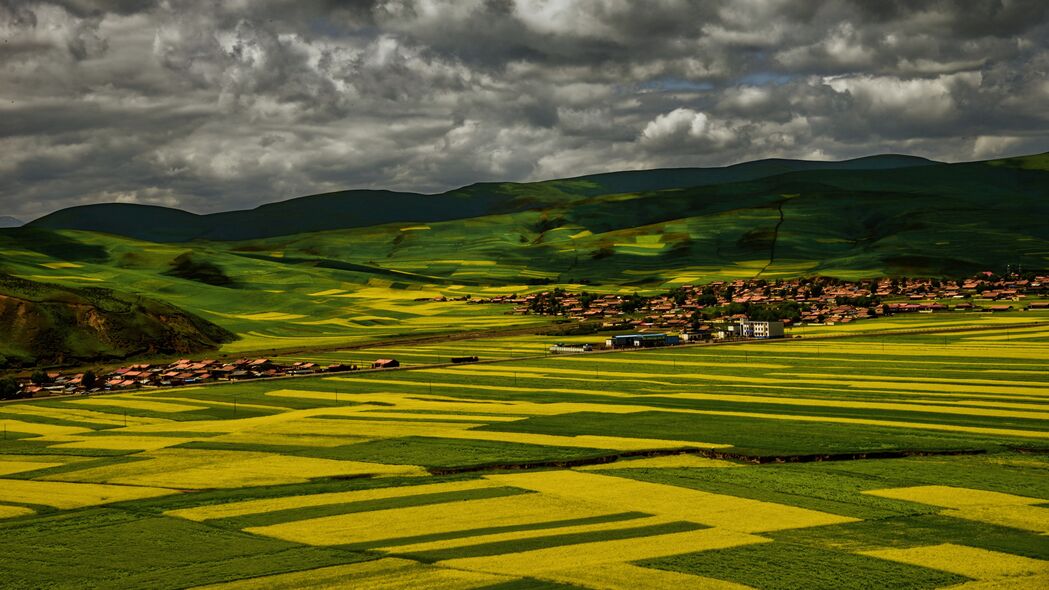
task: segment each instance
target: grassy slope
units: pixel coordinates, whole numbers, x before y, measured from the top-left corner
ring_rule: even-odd
[[[838,164],[761,161],[723,169],[628,172],[538,183],[475,185],[430,200],[417,217],[444,221],[410,221],[233,242],[154,243],[94,232],[45,230],[35,227],[0,232],[5,271],[32,280],[111,287],[165,300],[213,321],[241,336],[227,351],[289,349],[367,341],[393,336],[514,326],[537,319],[505,316],[505,308],[414,302],[422,297],[519,293],[538,290],[537,280],[600,291],[657,291],[681,284],[756,276],[774,278],[819,274],[853,278],[891,274],[953,276],[1018,264],[1043,269],[1049,256],[1049,232],[1041,221],[1047,214],[1049,182],[1042,155],[993,162],[945,165],[886,156]],[[223,214],[221,227],[256,227],[267,234],[280,219],[283,228],[307,227],[311,216],[325,223],[371,223],[382,218],[367,194],[317,196],[266,206],[245,214],[251,224],[242,226],[229,220],[242,213]],[[166,227],[154,240],[168,241],[201,218],[172,210],[130,208],[155,219],[108,229]],[[62,225],[61,213],[36,225]],[[459,219],[485,209],[505,212]],[[608,194],[620,190],[657,190]]]
[[[5,336],[0,342],[0,353],[10,360],[21,359],[23,363],[47,363],[100,358],[121,358],[136,354],[191,353],[214,348],[234,338],[233,334],[208,321],[158,300],[128,295],[101,288],[68,287],[26,280],[0,274],[0,330]]]
[[[625,193],[743,181],[799,170],[864,170],[926,166],[931,161],[908,156],[886,155],[839,162],[818,162],[787,160],[762,160],[721,168],[668,169],[612,173],[535,183],[480,183],[436,195],[370,190],[350,190],[311,196],[263,205],[253,210],[228,212],[202,216],[162,207],[114,204],[83,206],[59,211],[32,222],[33,227],[52,229],[76,229],[98,231],[154,241],[178,242],[196,239],[239,240],[399,222],[452,220],[552,205],[604,194]]]

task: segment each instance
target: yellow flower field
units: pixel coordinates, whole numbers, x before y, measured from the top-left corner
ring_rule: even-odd
[[[675,588],[686,589],[721,590],[749,590],[749,586],[711,578],[636,566],[628,563],[603,563],[596,567],[585,567],[561,570],[540,574],[538,577],[558,582],[599,590],[663,590]]]
[[[0,505],[0,520],[35,514],[35,511],[29,508],[18,506],[14,506]]]
[[[3,407],[4,413],[60,419],[66,421],[83,422],[98,425],[121,426],[125,425],[125,420],[124,416],[102,411],[73,409],[69,408],[56,408],[34,404],[10,404]],[[170,422],[165,418],[126,416],[126,424],[130,426]]]
[[[481,528],[519,525],[604,515],[624,511],[580,500],[549,496],[544,494],[524,494],[514,496],[474,500],[347,514],[246,529],[247,532],[313,545],[334,545],[367,542],[438,533],[446,533]]]
[[[1034,506],[975,506],[957,510],[951,509],[945,510],[940,513],[949,516],[1015,528],[1033,531],[1041,534],[1049,535],[1049,508]]]
[[[1010,554],[954,544],[934,545],[900,549],[885,549],[861,552],[866,555],[955,573],[979,580],[991,580],[1039,575],[1049,575],[1049,562]]]
[[[954,517],[1049,534],[1049,509],[1035,505],[1048,502],[1043,499],[989,491],[945,486],[917,486],[915,487],[874,490],[863,492],[871,495],[932,505],[945,508],[941,514]]]
[[[619,511],[638,511],[674,519],[694,522],[741,533],[754,533],[853,522],[857,519],[774,503],[689,489],[675,486],[638,481],[606,475],[573,471],[546,471],[526,474],[491,475],[486,478],[504,485],[537,491],[545,495],[603,505]]]
[[[937,485],[930,485],[901,488],[895,488],[865,491],[865,494],[932,505],[946,508],[961,509],[988,505],[1003,506],[1027,506],[1049,502],[1049,500],[990,491]]]
[[[169,447],[197,440],[192,438],[183,438],[168,436],[90,436],[86,437],[80,437],[70,442],[61,442],[49,445],[57,449],[61,448],[68,449],[96,449],[119,450],[155,450]],[[52,436],[50,440],[58,440]],[[62,437],[67,438],[77,438],[75,437]]]
[[[411,553],[454,548],[508,541],[536,538],[557,535],[617,530],[622,529],[658,525],[673,522],[673,520],[662,517],[642,517],[636,519],[603,523],[516,531],[504,533],[488,534],[401,545],[393,545],[379,548],[385,551],[400,553]]]
[[[575,544],[500,555],[446,560],[437,564],[450,567],[499,574],[523,576],[536,576],[558,581],[557,570],[577,570],[581,568],[600,569],[604,564],[628,562],[699,551],[720,549],[772,541],[758,536],[716,528],[701,530],[636,538]]]
[[[1030,411],[1011,409],[964,407],[923,403],[878,402],[856,401],[833,399],[795,398],[784,396],[769,396],[710,394],[701,393],[678,393],[659,396],[680,399],[689,399],[719,401],[730,401],[750,403],[821,407],[836,407],[906,411],[963,415],[1020,418],[1039,420],[1049,420],[1049,411]],[[1026,404],[1027,407],[1045,409],[1049,407]]]
[[[134,399],[128,396],[105,396],[86,399],[71,400],[67,403],[72,403],[90,406],[106,406],[150,411],[162,413],[175,413],[200,410],[207,407],[206,404],[192,405],[184,403],[174,403]]]
[[[46,436],[52,435],[61,436],[78,434],[92,431],[84,427],[65,426],[3,418],[0,421],[0,427],[5,428],[9,432],[16,432]]]
[[[422,588],[440,588],[444,590],[467,590],[495,585],[514,580],[509,577],[458,570],[421,564],[410,560],[391,558],[385,558],[365,562],[276,575],[199,587],[195,590],[333,590],[347,588],[358,590],[414,590]]]
[[[615,397],[632,397],[628,394],[605,391],[597,392],[585,389],[559,388],[546,388],[539,389],[532,387],[521,387],[509,385],[485,385],[454,383],[436,381],[426,382],[391,379],[379,379],[370,377],[367,382],[376,384],[391,385],[398,387],[411,387],[427,390],[432,387],[453,387],[461,389],[500,391],[519,393],[549,392],[554,393],[562,393],[580,395],[601,395]],[[433,374],[464,374],[458,369],[430,369],[425,372]],[[334,377],[325,379],[331,381],[357,381],[349,378]],[[503,376],[513,376],[513,370],[508,370]],[[521,374],[522,378],[526,376],[525,372]],[[484,375],[490,376],[491,372]]]
[[[157,497],[177,493],[175,489],[164,489],[153,487],[140,487],[124,485],[104,485],[89,483],[73,483],[50,481],[22,480],[5,479],[0,481],[0,502],[8,502],[40,504],[62,509],[71,509],[137,499]]]
[[[677,454],[664,456],[622,460],[611,463],[575,467],[574,470],[588,471],[634,469],[669,468],[721,468],[742,467],[741,464],[720,460],[701,457],[691,454]]]
[[[149,460],[92,468],[46,478],[118,484],[166,487],[184,489],[230,488],[307,482],[310,478],[346,475],[425,475],[426,471],[414,466],[330,460],[268,453],[187,449],[161,449],[140,454]]]
[[[0,476],[4,476],[12,474],[59,466],[66,464],[61,462],[46,462],[0,459]]]
[[[499,485],[484,479],[456,482],[419,485],[294,496],[210,505],[171,511],[165,514],[196,521],[201,521],[277,511],[287,509],[413,496],[417,495],[460,491],[494,487]]]

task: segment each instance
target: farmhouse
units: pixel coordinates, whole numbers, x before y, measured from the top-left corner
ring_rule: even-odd
[[[379,369],[394,368],[399,367],[399,362],[395,359],[376,359],[372,364],[372,369]]]

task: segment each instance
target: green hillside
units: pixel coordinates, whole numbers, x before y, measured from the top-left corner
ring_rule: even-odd
[[[756,162],[724,169],[629,172],[539,183],[476,185],[443,195],[401,195],[430,203],[425,210],[390,205],[390,193],[334,193],[268,205],[252,211],[203,216],[162,208],[102,205],[59,212],[23,228],[0,230],[0,271],[28,280],[72,287],[103,287],[168,302],[240,336],[222,347],[224,352],[287,350],[449,332],[514,328],[550,322],[549,318],[507,315],[507,307],[430,301],[433,297],[464,298],[538,291],[554,285],[605,292],[660,292],[682,284],[751,277],[770,279],[817,275],[857,278],[892,275],[954,277],[1019,265],[1031,271],[1049,267],[1049,173],[1043,155],[987,162],[941,164],[898,156],[883,156],[842,163]],[[201,229],[194,223],[226,219],[223,239],[183,241]],[[274,235],[313,224],[317,228],[346,223],[350,227]],[[65,220],[97,230],[46,229]],[[118,235],[148,233],[152,223],[160,228],[149,240]],[[373,223],[377,218],[411,215],[411,220]],[[467,205],[440,210],[448,201]],[[231,240],[252,233],[269,236]],[[660,190],[623,190],[643,186]]]
[[[907,156],[885,155],[839,162],[818,162],[787,160],[763,160],[719,168],[672,169],[618,172],[535,183],[481,183],[435,195],[375,190],[350,190],[310,196],[264,205],[252,210],[200,215],[163,207],[126,204],[105,204],[74,207],[53,213],[31,223],[34,227],[46,229],[74,229],[109,233],[157,242],[181,242],[199,239],[230,241],[348,228],[373,226],[391,222],[443,221],[563,205],[599,195],[642,192],[751,180],[795,171],[883,169],[932,165],[931,161]]]
[[[22,279],[0,273],[0,332],[5,336],[0,342],[0,357],[4,367],[121,358],[143,354],[193,353],[211,349],[234,338],[233,334],[214,324],[162,301],[124,294],[109,289],[68,287]]]

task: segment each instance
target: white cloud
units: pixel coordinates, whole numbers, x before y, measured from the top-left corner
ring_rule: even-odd
[[[686,108],[678,108],[668,113],[659,115],[645,126],[640,135],[641,142],[647,146],[657,149],[678,148],[688,150],[695,149],[708,151],[728,147],[737,137],[737,132],[721,121],[714,120],[705,113]]]

